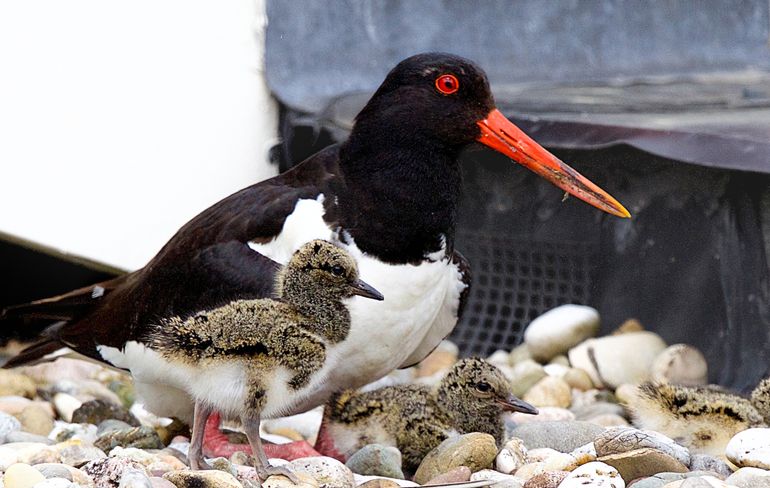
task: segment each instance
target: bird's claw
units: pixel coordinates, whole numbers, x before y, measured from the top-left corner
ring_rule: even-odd
[[[261,481],[265,481],[269,476],[276,475],[281,475],[286,477],[294,484],[299,484],[300,482],[299,478],[292,472],[287,468],[283,466],[267,466],[265,467],[260,467],[256,468],[258,477]]]

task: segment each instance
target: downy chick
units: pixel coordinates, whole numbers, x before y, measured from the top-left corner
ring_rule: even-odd
[[[240,418],[255,457],[255,466],[261,478],[274,473],[288,474],[282,469],[270,468],[261,445],[259,430],[260,419],[281,414],[302,398],[303,389],[323,366],[327,358],[327,346],[345,340],[350,326],[350,314],[343,300],[356,295],[379,300],[384,299],[380,293],[359,279],[356,263],[345,251],[325,241],[315,240],[302,246],[278,274],[276,289],[278,299],[238,300],[212,310],[200,312],[188,319],[174,318],[156,327],[151,335],[150,348],[160,354],[178,379],[178,385],[195,400],[193,427],[190,451],[190,464],[193,469],[207,468],[202,453],[203,430],[206,420],[214,408],[228,418]]]
[[[738,432],[750,428],[764,425],[762,416],[747,399],[710,387],[695,387],[661,383],[646,382],[639,386],[634,400],[627,406],[630,410],[635,424],[638,428],[657,431],[675,440],[695,453],[702,453],[723,458],[725,448],[730,439]]]
[[[414,471],[428,452],[450,436],[472,432],[490,433],[500,444],[505,436],[503,413],[513,411],[537,414],[537,409],[512,395],[509,382],[499,369],[482,359],[470,358],[457,362],[434,389],[419,385],[397,385],[366,392],[347,391],[334,395],[325,408],[324,419],[316,449],[345,459],[367,444],[376,443],[398,447],[402,454],[404,470]]]

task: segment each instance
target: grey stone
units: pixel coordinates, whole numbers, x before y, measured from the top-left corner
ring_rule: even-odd
[[[94,445],[108,453],[113,447],[133,447],[141,449],[161,449],[164,447],[156,431],[152,427],[144,426],[124,430],[120,430],[108,432],[97,438]]]
[[[656,449],[648,448],[643,448],[625,452],[599,457],[597,461],[603,462],[617,469],[621,476],[625,480],[631,480],[656,474],[662,472],[687,472],[688,468],[683,464],[672,456]]]
[[[216,470],[210,470],[206,471],[174,471],[163,474],[163,478],[171,482],[178,488],[242,488],[243,485],[231,474]]]
[[[519,425],[512,431],[512,435],[522,440],[528,449],[551,448],[561,452],[568,453],[579,447],[591,442],[606,429],[591,423],[580,421],[546,421],[544,422],[533,422]]]
[[[658,450],[672,456],[687,467],[690,463],[690,454],[686,448],[677,444],[671,439],[657,432],[626,427],[617,427],[606,429],[594,439],[594,445],[598,457],[619,454],[643,448],[649,448]]]
[[[286,464],[286,468],[293,472],[306,474],[315,479],[323,486],[327,488],[352,488],[356,485],[353,473],[349,468],[339,461],[329,457],[317,456],[297,459]]]
[[[623,417],[625,416],[625,410],[621,405],[614,403],[599,401],[594,403],[586,404],[571,408],[570,410],[575,414],[576,420],[587,420],[598,416],[611,414]]]
[[[732,470],[726,462],[719,458],[705,454],[691,454],[691,461],[689,467],[691,471],[704,471],[716,474],[719,478],[724,479],[732,474]]]
[[[31,433],[22,431],[14,431],[16,432],[11,432],[6,436],[5,443],[22,442],[29,442],[40,443],[44,444],[51,445],[56,442],[46,437]]]
[[[727,484],[736,486],[739,488],[770,488],[770,471],[758,468],[749,467],[739,469],[730,475],[725,481]]]
[[[99,437],[109,432],[117,431],[122,430],[128,430],[134,427],[124,421],[113,419],[108,419],[103,421],[98,424],[96,433],[97,437]]]
[[[147,475],[144,470],[129,468],[124,470],[119,483],[119,488],[153,488],[152,482]]]
[[[355,473],[365,475],[383,476],[391,478],[404,479],[404,474],[402,470],[402,457],[400,451],[395,447],[376,444],[370,444],[365,446],[356,452],[347,460],[346,465]]]
[[[140,426],[139,421],[124,407],[112,404],[100,399],[97,399],[82,403],[72,414],[72,423],[88,423],[97,425],[104,421],[110,419],[120,420],[134,426]]]
[[[7,414],[3,412],[0,412],[0,444],[5,443],[8,435],[12,432],[18,432],[21,428],[21,424],[18,419],[11,415]]]
[[[70,471],[70,467],[66,465],[58,463],[42,463],[34,466],[45,478],[61,478],[66,479],[72,481],[72,475]]]

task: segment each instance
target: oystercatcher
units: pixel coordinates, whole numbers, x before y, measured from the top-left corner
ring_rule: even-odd
[[[466,146],[479,142],[507,156],[593,206],[617,216],[630,216],[619,202],[529,138],[496,109],[485,73],[471,61],[450,54],[430,53],[408,57],[392,70],[357,117],[348,139],[323,150],[284,173],[244,189],[211,206],[182,227],[145,267],[120,277],[59,296],[7,309],[7,319],[25,315],[59,321],[45,332],[43,339],[10,360],[6,367],[54,356],[63,345],[89,357],[128,369],[138,362],[149,361],[146,344],[153,325],[173,316],[184,317],[240,299],[271,297],[277,262],[286,263],[294,251],[311,239],[325,239],[344,247],[356,260],[363,276],[386,297],[382,302],[355,297],[350,304],[351,328],[346,340],[332,346],[323,370],[312,377],[307,396],[291,410],[298,412],[323,403],[332,392],[364,385],[397,368],[418,363],[454,328],[470,283],[469,265],[453,246],[461,183],[458,155]],[[151,381],[136,383],[151,409],[160,415],[189,416],[192,404],[186,394],[169,386],[169,371],[159,364]]]
[[[276,287],[277,299],[236,300],[220,307],[202,311],[186,319],[177,316],[160,322],[150,333],[146,354],[152,360],[131,365],[131,373],[136,379],[152,378],[159,363],[167,371],[177,371],[174,387],[186,392],[195,402],[191,444],[189,458],[192,469],[206,468],[202,450],[204,427],[212,409],[241,421],[255,457],[255,466],[261,478],[274,473],[286,474],[279,468],[270,468],[259,438],[260,417],[279,415],[301,399],[311,378],[321,370],[328,357],[327,348],[346,339],[350,327],[350,314],[343,300],[355,295],[378,300],[384,299],[376,290],[359,279],[356,263],[345,251],[325,241],[315,240],[305,244],[296,251],[285,268],[278,272]]]

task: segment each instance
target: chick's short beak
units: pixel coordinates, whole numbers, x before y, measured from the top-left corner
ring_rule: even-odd
[[[351,285],[351,292],[355,295],[380,301],[384,300],[384,296],[372,286],[359,279]]]
[[[539,412],[537,408],[530,404],[520,399],[513,395],[509,395],[505,400],[499,398],[498,403],[502,406],[505,411],[516,412],[520,412],[530,414],[538,414]]]

